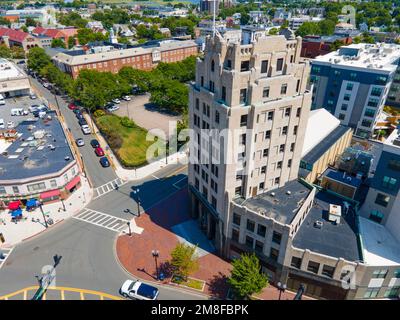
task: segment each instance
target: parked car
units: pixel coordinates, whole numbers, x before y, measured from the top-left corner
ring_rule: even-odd
[[[4,119],[0,119],[0,129],[4,129],[5,127]]]
[[[119,104],[121,101],[117,98],[113,99],[112,98],[112,102],[116,104]]]
[[[126,101],[131,101],[131,97],[127,95],[126,95],[121,98]]]
[[[6,104],[4,99],[0,99],[0,105],[5,105]]]
[[[95,150],[95,154],[100,157],[104,156],[104,151],[101,147],[97,147]]]
[[[7,128],[10,129],[14,128],[15,127],[15,123],[12,121],[8,121],[7,124]]]
[[[78,120],[79,124],[79,125],[84,126],[82,125],[87,125],[87,121],[83,118],[79,118],[79,122]]]
[[[85,145],[85,143],[83,139],[82,138],[78,138],[77,140],[76,138],[76,145],[79,147],[81,147]]]
[[[47,88],[51,88],[51,84],[47,82],[44,82],[43,85],[43,87]]]
[[[100,163],[102,166],[103,167],[109,167],[110,165],[110,163],[107,157],[103,157],[101,158],[100,159]]]
[[[82,113],[81,109],[77,108],[73,110],[73,112],[75,115],[79,114],[83,114]]]
[[[76,113],[76,117],[78,120],[83,119],[85,119],[82,113]]]
[[[126,298],[136,299],[141,300],[156,300],[159,294],[159,290],[155,287],[149,285],[139,281],[126,280],[120,289],[120,294]]]
[[[108,113],[109,112],[113,112],[119,109],[119,106],[115,105],[114,105],[111,107],[107,108]]]
[[[82,125],[81,128],[82,131],[85,135],[90,134],[91,134],[91,130],[89,126],[87,125]]]
[[[90,141],[90,143],[93,148],[97,148],[101,146],[100,145],[98,141],[99,140],[94,139]]]
[[[32,93],[30,95],[30,99],[34,100],[38,98],[37,97],[36,94]]]
[[[76,110],[78,108],[74,103],[70,103],[69,105],[68,103],[68,108],[71,110]]]

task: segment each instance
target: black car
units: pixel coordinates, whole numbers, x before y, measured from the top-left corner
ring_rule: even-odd
[[[81,114],[82,113],[80,109],[76,108],[78,109],[74,109],[73,111],[77,116],[77,114]]]
[[[108,159],[106,158],[108,157],[103,157],[101,158],[100,159],[100,163],[102,166],[103,167],[109,167],[110,165],[110,163]]]
[[[78,124],[82,126],[83,125],[87,125],[87,121],[83,118],[80,118],[78,122],[80,123]]]
[[[93,148],[97,148],[101,146],[100,145],[99,142],[95,139],[94,139],[90,141],[90,143]]]

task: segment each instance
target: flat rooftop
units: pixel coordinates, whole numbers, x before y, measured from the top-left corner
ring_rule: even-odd
[[[348,185],[354,188],[358,188],[361,185],[362,181],[361,179],[349,175],[344,172],[342,172],[328,168],[323,174],[323,176],[325,176],[331,179]]]
[[[18,135],[17,140],[8,146],[5,153],[0,154],[0,181],[9,180],[24,179],[56,173],[74,161],[74,158],[61,125],[58,120],[55,112],[49,112],[53,120],[45,121],[41,119],[37,120],[25,120],[19,123],[16,128]],[[33,134],[41,131],[45,131],[43,137],[36,139]]]
[[[262,214],[267,217],[271,218],[283,224],[290,224],[293,219],[296,215],[302,203],[312,190],[310,189],[295,179],[294,181],[287,182],[284,187],[278,188],[258,195],[245,200],[242,198],[237,198],[233,200],[236,204],[243,206],[252,211]],[[290,196],[288,193],[290,190]]]
[[[335,65],[335,67],[347,67],[390,72],[397,70],[397,61],[400,57],[400,45],[383,43],[373,44],[359,43],[361,44],[352,44],[348,46],[343,46],[338,50],[325,55],[316,57],[312,63],[322,63]]]
[[[363,217],[360,217],[360,232],[362,237],[364,260],[367,265],[378,266],[383,266],[400,265],[400,244],[388,230],[385,226],[381,225]]]
[[[351,207],[346,215],[343,204],[344,200],[325,191],[320,191],[316,193],[313,206],[300,227],[293,240],[293,246],[300,249],[308,249],[314,252],[321,254],[338,258],[343,258],[349,261],[358,261],[363,260],[358,246],[355,212]],[[336,225],[328,220],[329,204],[342,205],[342,214],[340,223]],[[313,224],[317,221],[322,221],[323,225],[321,229],[316,228]]]
[[[27,77],[27,75],[13,63],[5,59],[1,58],[0,59],[0,81],[9,80],[7,79],[14,78],[22,78]]]

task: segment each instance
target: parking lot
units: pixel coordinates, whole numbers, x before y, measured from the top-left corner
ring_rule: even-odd
[[[22,121],[30,118],[34,118],[31,112],[25,116],[11,116],[11,110],[15,108],[22,108],[26,110],[33,105],[38,105],[44,103],[38,98],[33,100],[28,96],[22,96],[20,97],[16,97],[5,99],[6,105],[0,105],[0,119],[4,119],[5,128],[7,128],[7,123],[12,120],[16,126]]]

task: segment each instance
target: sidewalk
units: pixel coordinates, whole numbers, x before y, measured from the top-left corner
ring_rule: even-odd
[[[11,215],[9,214],[9,210],[0,211],[0,233],[3,233],[6,242],[0,245],[0,247],[10,247],[15,245],[46,230],[42,214],[40,208],[36,208],[34,211],[28,212],[24,210],[23,215],[24,219],[17,222],[11,222]],[[89,185],[88,181],[85,177],[81,176],[81,187],[72,194],[68,199],[64,200],[66,211],[64,212],[61,201],[43,205],[42,208],[47,217],[47,221],[50,217],[53,220],[54,224],[48,227],[50,228],[56,224],[74,215],[80,211],[90,202],[93,195],[93,192]]]
[[[133,181],[142,179],[150,175],[171,164],[181,163],[185,165],[188,161],[188,157],[186,151],[178,152],[171,155],[166,158],[156,161],[145,166],[135,169],[126,169],[122,167],[117,158],[100,132],[95,122],[91,120],[89,115],[85,114],[87,121],[92,128],[93,132],[100,144],[103,148],[114,170],[118,177],[125,181]]]

